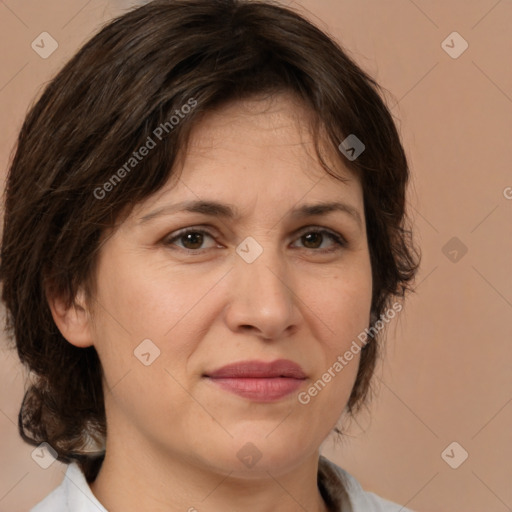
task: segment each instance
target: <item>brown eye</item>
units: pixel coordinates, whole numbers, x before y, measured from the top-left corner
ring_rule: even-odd
[[[318,248],[318,243],[322,243],[323,239],[323,235],[318,232],[313,232],[305,235],[301,237],[306,247],[309,248],[314,249]]]
[[[297,240],[300,240],[304,249],[320,253],[327,253],[342,249],[347,246],[346,240],[339,234],[323,229],[309,229],[303,233]],[[214,236],[206,230],[188,228],[174,233],[172,237],[165,240],[165,245],[172,248],[174,246],[187,252],[198,254],[209,249],[214,248],[214,244],[209,247],[203,247],[206,237],[214,240]],[[330,241],[331,243],[328,247],[322,247],[323,244]]]
[[[186,249],[199,249],[203,242],[204,235],[202,233],[190,232],[184,235],[181,235],[180,239],[184,244]]]
[[[305,232],[300,236],[299,240],[301,240],[305,248],[313,250],[317,252],[329,252],[337,250],[347,246],[346,240],[340,235],[324,229],[321,229],[311,230]],[[329,248],[321,248],[322,243],[327,239],[335,243]]]
[[[166,240],[165,243],[167,245],[177,245],[181,248],[190,251],[200,251],[205,240],[205,237],[209,237],[213,239],[212,235],[206,231],[197,229],[188,229],[177,233],[171,238]],[[183,245],[176,244],[177,241]]]

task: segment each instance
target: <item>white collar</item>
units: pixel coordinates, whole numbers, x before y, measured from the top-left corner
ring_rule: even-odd
[[[73,462],[68,465],[62,484],[53,491],[41,502],[36,505],[30,512],[62,512],[66,511],[81,512],[108,512],[94,495],[85,477],[77,463]]]
[[[321,455],[319,461],[318,479],[319,487],[324,498],[334,512],[413,512],[406,508],[386,500],[370,492],[365,492],[357,480],[346,471]],[[76,462],[69,464],[62,483],[43,500],[30,510],[30,512],[108,512],[106,508],[102,505],[94,495],[84,475]]]

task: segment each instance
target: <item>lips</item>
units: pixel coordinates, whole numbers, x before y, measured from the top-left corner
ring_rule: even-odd
[[[292,361],[283,359],[279,359],[272,362],[254,361],[245,361],[230,364],[204,375],[209,381],[225,390],[253,401],[266,402],[278,401],[298,389],[306,378],[306,375],[300,366]]]
[[[206,375],[211,378],[277,378],[282,377],[287,378],[304,379],[306,376],[301,367],[292,361],[283,359],[279,359],[269,363],[260,361],[246,361],[229,364]]]

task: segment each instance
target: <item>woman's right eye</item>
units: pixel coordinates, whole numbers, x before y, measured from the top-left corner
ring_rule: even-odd
[[[192,229],[188,228],[177,232],[170,238],[164,239],[164,244],[169,247],[170,246],[177,245],[175,241],[180,241],[184,245],[178,247],[189,252],[202,252],[207,249],[201,249],[201,245],[203,244],[205,237],[209,237],[213,239],[213,235],[207,231],[202,229]],[[188,247],[184,244],[190,245]]]

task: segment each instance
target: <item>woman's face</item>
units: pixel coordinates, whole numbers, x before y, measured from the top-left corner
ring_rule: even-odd
[[[343,183],[327,175],[314,155],[312,137],[299,126],[308,114],[286,94],[274,99],[231,104],[206,118],[195,128],[179,182],[170,184],[138,207],[101,248],[97,271],[97,285],[90,342],[96,346],[104,372],[105,399],[109,432],[116,446],[134,451],[134,459],[161,457],[185,461],[227,474],[230,470],[245,476],[283,472],[316,453],[344,410],[357,374],[359,354],[336,372],[331,369],[369,322],[372,286],[371,269],[365,227],[362,188],[357,178],[332,157],[330,161],[348,181]],[[304,206],[335,202],[345,205],[326,213],[300,214]],[[180,210],[181,202],[211,201],[224,206],[193,211]],[[278,360],[287,360],[283,365],[264,366]],[[239,368],[219,369],[240,362]],[[316,393],[307,391],[318,381]]]

